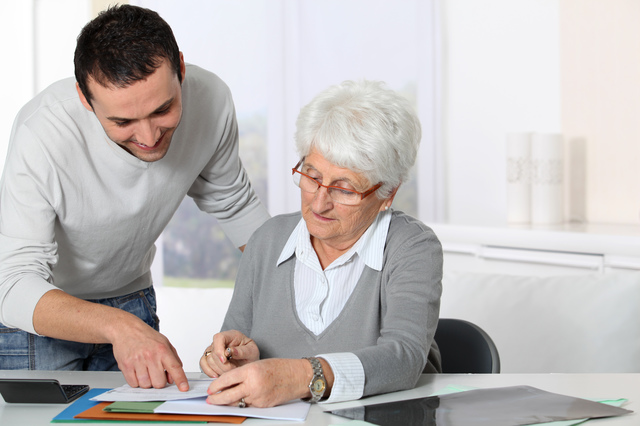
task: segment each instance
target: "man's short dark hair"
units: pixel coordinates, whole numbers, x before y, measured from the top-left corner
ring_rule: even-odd
[[[75,77],[85,97],[91,104],[91,94],[88,88],[88,80],[92,79],[102,86],[126,87],[151,75],[166,58],[181,82],[180,52],[171,28],[155,11],[131,5],[117,5],[103,11],[83,28],[78,38],[74,57]]]

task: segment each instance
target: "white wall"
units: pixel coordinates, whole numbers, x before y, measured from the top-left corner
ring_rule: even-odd
[[[506,169],[505,136],[508,131],[561,131],[560,114],[558,0],[447,0],[441,2],[443,8],[444,94],[444,134],[447,175],[446,189],[448,221],[452,223],[482,225],[501,223],[506,219]]]
[[[563,129],[572,147],[582,148],[585,152],[583,167],[586,171],[583,187],[579,189],[583,194],[582,212],[576,207],[575,215],[582,215],[592,222],[610,222],[622,224],[640,224],[640,127],[637,120],[640,115],[640,37],[640,3],[636,0],[562,0],[560,4],[562,91],[562,119]]]

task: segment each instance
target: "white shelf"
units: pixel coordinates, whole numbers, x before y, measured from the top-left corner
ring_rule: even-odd
[[[640,225],[584,224],[570,224],[554,226],[486,226],[460,225],[440,223],[429,224],[442,243],[449,251],[462,253],[469,250],[478,250],[478,247],[501,247],[531,250],[613,256],[620,261],[635,262],[635,258],[640,257]]]

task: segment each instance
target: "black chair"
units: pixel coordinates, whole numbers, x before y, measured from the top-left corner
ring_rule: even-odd
[[[498,350],[489,335],[478,326],[468,321],[457,319],[446,319],[440,318],[434,338],[440,350],[443,373],[500,373],[500,362]]]

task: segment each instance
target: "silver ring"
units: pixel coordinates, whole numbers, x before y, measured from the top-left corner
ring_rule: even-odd
[[[227,347],[226,350],[227,353],[226,356],[227,359],[232,359],[232,357],[231,348]]]
[[[241,398],[241,399],[238,404],[238,407],[241,408],[245,408],[247,405],[244,398]]]

